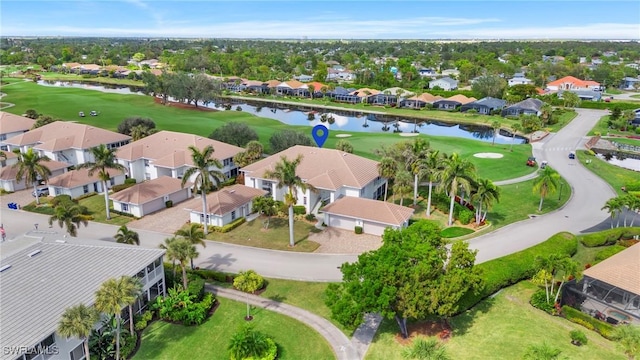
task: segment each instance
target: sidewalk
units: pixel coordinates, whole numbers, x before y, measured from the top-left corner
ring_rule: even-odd
[[[248,300],[251,305],[267,309],[293,318],[311,327],[323,336],[331,346],[338,360],[358,360],[363,358],[364,354],[359,354],[353,343],[336,327],[327,320],[305,310],[280,302],[264,298],[254,295],[248,295]],[[206,283],[205,290],[211,292],[217,296],[230,299],[241,302],[247,302],[247,294],[236,290],[224,288]],[[367,343],[367,339],[364,338],[360,341],[367,344],[371,342],[371,338]]]

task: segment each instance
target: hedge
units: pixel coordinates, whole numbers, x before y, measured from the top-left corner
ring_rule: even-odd
[[[633,110],[638,108],[638,104],[627,102],[621,102],[611,103],[603,102],[585,101],[581,101],[577,107],[581,108],[594,109],[612,109],[617,107],[622,110]]]
[[[215,226],[211,227],[212,231],[223,233],[226,233],[236,228],[242,224],[246,222],[246,218],[242,217],[241,217],[228,224],[221,227]]]
[[[541,256],[545,257],[551,254],[557,254],[561,256],[573,256],[577,251],[578,242],[576,236],[567,232],[562,232],[554,235],[546,241],[527,249],[499,258],[476,265],[482,271],[484,282],[484,287],[476,294],[468,293],[463,297],[459,303],[459,312],[465,311],[471,308],[487,297],[493,294],[503,288],[533,277],[536,270],[534,264],[536,257]]]
[[[230,274],[208,269],[193,269],[187,268],[187,273],[195,275],[207,281],[215,281],[225,283],[232,283],[235,276],[235,274]],[[165,262],[164,264],[165,276],[167,283],[167,288],[171,287],[169,283],[173,276],[173,264]],[[181,284],[182,279],[181,274],[181,270],[179,266],[180,265],[176,265],[176,281]]]
[[[112,192],[115,193],[131,187],[137,184],[133,183],[122,183],[124,184],[115,185],[111,187]]]
[[[110,213],[132,218],[136,219],[138,218],[134,215],[130,213],[120,211],[112,209],[110,209]]]
[[[613,340],[612,336],[614,329],[613,325],[607,323],[599,320],[581,311],[566,305],[562,306],[562,313],[565,318],[570,321],[581,325],[591,330],[595,331],[604,337],[610,340]]]
[[[605,249],[599,251],[595,256],[595,262],[600,262],[626,249],[626,247],[621,245],[613,245],[613,246],[605,248]]]
[[[302,205],[297,205],[293,206],[294,215],[305,215],[306,213],[306,207]]]
[[[582,234],[579,238],[582,244],[587,247],[595,247],[602,246],[611,245],[615,244],[618,240],[623,239],[629,239],[636,235],[640,235],[640,227],[624,227],[611,229],[589,234],[583,235]]]

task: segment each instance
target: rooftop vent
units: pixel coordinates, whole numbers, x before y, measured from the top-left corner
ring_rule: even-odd
[[[66,241],[64,240],[55,240],[56,243],[66,243]]]
[[[5,271],[6,270],[7,270],[12,266],[10,265],[5,265],[1,267],[0,268],[0,273]]]
[[[42,252],[40,251],[42,250],[36,250],[28,254],[28,257],[32,258],[33,257]]]
[[[230,190],[229,193],[235,193],[235,190]]]

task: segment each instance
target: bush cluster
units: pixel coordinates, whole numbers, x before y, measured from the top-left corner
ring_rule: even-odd
[[[135,323],[135,330],[137,331],[141,331],[145,329],[148,325],[148,324],[153,318],[154,313],[152,311],[148,310],[139,315],[138,315],[136,320]]]
[[[302,205],[297,205],[293,206],[294,215],[305,215],[306,213],[306,207]]]
[[[599,251],[595,256],[595,263],[600,262],[626,249],[627,248],[621,245],[614,245],[612,246],[607,248]]]
[[[564,305],[562,308],[562,313],[566,319],[572,322],[582,325],[591,330],[594,330],[604,337],[608,339],[612,340],[612,336],[614,328],[611,324],[601,321],[589,315],[571,307]]]
[[[136,184],[137,180],[134,178],[126,178],[124,182],[126,184]]]
[[[153,305],[158,314],[161,319],[186,325],[196,325],[201,324],[205,320],[208,313],[214,303],[215,299],[211,293],[206,293],[201,301],[197,301],[197,297],[184,290],[177,288],[172,288],[168,290],[168,295],[163,298],[159,298],[157,302]]]
[[[550,294],[550,301],[547,303],[546,292],[544,289],[540,289],[532,295],[530,300],[530,304],[534,307],[541,310],[553,315],[556,311],[554,306],[553,299]]]
[[[196,296],[196,301],[201,301],[205,295],[205,291],[204,286],[205,286],[205,282],[203,278],[195,274],[188,274],[188,281],[187,290],[190,295]]]
[[[310,213],[305,215],[305,219],[308,221],[314,221],[316,220],[316,216],[314,214]]]
[[[126,183],[125,181],[125,183],[117,185],[112,186],[111,189],[114,193],[116,193],[123,190],[131,187],[135,185],[135,183]]]
[[[354,228],[355,234],[362,234],[363,232],[363,227],[361,226],[355,226],[355,230]]]
[[[137,217],[132,214],[128,213],[112,209],[110,209],[110,213],[133,218],[135,218]]]
[[[577,330],[574,330],[570,332],[570,336],[571,340],[580,344],[581,345],[586,345],[588,341],[588,340],[585,334],[581,331]]]
[[[194,274],[200,277],[205,280],[221,282],[233,283],[234,275],[216,271],[208,269],[197,269],[195,270],[189,270],[189,272]],[[167,266],[171,267],[173,265],[169,264],[165,264],[165,270]],[[166,269],[165,274],[167,271]]]
[[[583,235],[579,238],[582,244],[587,247],[596,247],[609,245],[613,245],[619,240],[629,239],[636,235],[640,235],[640,227],[636,227],[630,228],[617,228],[611,229],[589,234]]]
[[[228,224],[221,227],[215,226],[210,227],[211,231],[222,233],[226,233],[236,228],[246,222],[246,218],[242,217],[241,217]]]

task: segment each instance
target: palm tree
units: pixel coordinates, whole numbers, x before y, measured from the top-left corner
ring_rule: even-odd
[[[533,187],[533,192],[541,195],[538,211],[541,211],[544,199],[548,194],[556,192],[559,184],[560,179],[560,175],[553,169],[548,166],[543,170],[542,170],[539,177],[535,181]]]
[[[394,199],[396,194],[400,196],[400,204],[402,207],[403,203],[404,196],[410,192],[411,188],[411,175],[408,171],[402,170],[397,172],[394,182],[393,190],[394,194]]]
[[[623,207],[620,197],[615,197],[606,201],[605,205],[600,209],[603,210],[607,210],[611,217],[611,228],[613,228],[613,219],[617,217],[621,212]],[[617,228],[619,225],[619,218],[616,226]]]
[[[631,212],[635,213],[640,207],[640,198],[631,194],[630,194],[620,197],[620,201],[623,209],[626,209],[626,212],[624,214],[624,221],[623,226],[627,228],[627,213]],[[635,219],[634,215],[631,222],[630,227],[632,227]]]
[[[558,269],[562,274],[561,281],[558,287],[556,295],[553,303],[557,303],[561,292],[562,287],[566,281],[568,281],[570,276],[580,279],[581,275],[579,264],[578,262],[570,258],[566,257],[561,260],[558,264]]]
[[[83,341],[86,358],[86,360],[90,360],[90,353],[89,349],[88,338],[95,324],[99,319],[99,314],[95,308],[87,306],[83,304],[79,304],[65,309],[58,324],[57,330],[60,335],[66,338],[75,337]]]
[[[403,358],[410,360],[449,360],[450,356],[447,354],[443,345],[433,338],[417,337],[410,346],[404,348],[402,354]]]
[[[431,204],[433,184],[436,175],[441,167],[441,160],[444,156],[437,150],[433,150],[429,152],[429,153],[423,164],[423,176],[429,181],[428,200],[426,214],[428,218],[430,216],[431,208]]]
[[[314,190],[311,186],[307,184],[296,174],[297,169],[303,158],[301,154],[291,162],[284,156],[282,156],[280,162],[276,163],[274,171],[270,170],[265,173],[266,178],[277,180],[277,187],[280,188],[287,187],[287,193],[284,197],[284,203],[288,206],[289,224],[289,235],[290,239],[289,246],[295,246],[294,237],[294,218],[293,207],[297,202],[297,195],[298,189],[303,192],[307,192],[307,189]]]
[[[109,149],[106,145],[102,144],[98,146],[91,148],[90,151],[94,159],[94,162],[85,162],[84,164],[78,165],[78,168],[84,168],[88,169],[88,175],[92,177],[95,172],[98,172],[98,178],[102,181],[102,185],[104,194],[106,215],[106,219],[110,221],[110,210],[108,192],[108,182],[111,177],[109,171],[110,170],[121,172],[127,171],[123,165],[118,163],[115,156],[115,148]]]
[[[112,278],[104,282],[96,292],[95,297],[95,306],[97,310],[103,313],[115,316],[117,325],[116,330],[116,360],[119,360],[120,352],[120,333],[121,315],[123,307],[135,302],[135,298],[132,294],[129,281],[125,275],[120,278]]]
[[[191,244],[196,245],[201,245],[206,248],[206,243],[204,240],[206,237],[203,230],[200,228],[199,224],[191,223],[187,228],[183,228],[176,231],[175,235],[183,238],[188,240]],[[193,258],[191,258],[191,269],[194,269]]]
[[[622,325],[616,326],[612,335],[627,356],[629,360],[633,360],[637,354],[640,356],[640,326],[629,325]]]
[[[159,245],[159,248],[166,250],[173,246],[172,243],[179,239],[175,237],[170,237],[172,238],[166,238],[164,242],[164,243]],[[176,275],[176,259],[174,258],[172,259],[173,277],[174,279]]]
[[[199,254],[196,249],[195,245],[191,244],[190,240],[183,238],[174,238],[165,240],[166,246],[166,255],[168,259],[179,262],[182,272],[183,287],[186,291],[188,284],[186,269],[186,266],[189,259],[197,258]]]
[[[54,213],[48,220],[49,225],[52,225],[56,220],[61,229],[62,228],[66,227],[70,236],[75,237],[77,236],[77,231],[81,224],[86,227],[91,217],[86,213],[88,212],[87,208],[69,201],[62,201],[54,209]]]
[[[512,141],[510,147],[510,151],[512,151],[513,144],[515,141],[515,137],[518,131],[519,132],[523,130],[522,125],[519,123],[514,123],[511,127],[513,131],[512,136]]]
[[[552,113],[552,106],[547,103],[545,103],[540,109],[541,114],[540,115],[541,120],[542,120],[544,125],[546,125],[551,121]]]
[[[472,201],[477,201],[476,216],[476,225],[480,225],[480,224],[486,217],[486,215],[493,202],[499,202],[500,192],[499,188],[489,179],[477,179],[475,189],[471,196]],[[484,215],[482,212],[484,205]]]
[[[200,151],[197,147],[192,145],[188,147],[191,152],[191,156],[193,163],[193,167],[189,167],[185,172],[183,176],[181,185],[183,188],[189,178],[195,175],[193,190],[194,193],[200,190],[203,205],[204,227],[204,231],[205,237],[208,233],[208,214],[206,193],[215,186],[217,188],[224,179],[224,175],[218,170],[224,168],[218,159],[212,157],[215,150],[210,144]]]
[[[47,162],[51,160],[46,156],[41,156],[30,147],[26,152],[22,153],[17,149],[12,150],[18,157],[18,162],[11,167],[17,169],[16,176],[16,181],[19,182],[23,180],[27,184],[29,183],[33,185],[34,193],[36,193],[37,184],[39,179],[46,182],[51,174],[51,170],[42,163]],[[36,197],[36,204],[40,204],[38,195]]]
[[[143,286],[140,280],[135,277],[131,277],[123,276],[122,280],[124,283],[125,292],[128,296],[129,299],[133,299],[127,303],[128,307],[129,314],[129,318],[130,334],[134,334],[134,321],[133,306],[138,298],[142,293]]]
[[[133,245],[133,244],[138,245],[140,244],[139,238],[139,234],[133,230],[129,230],[126,225],[122,225],[118,230],[115,237],[117,243],[121,243]]]
[[[495,145],[495,140],[497,135],[499,131],[501,126],[500,122],[496,120],[492,122],[491,127],[493,131],[493,134],[492,145]]]
[[[387,199],[389,183],[394,178],[397,171],[397,165],[395,160],[391,157],[385,155],[377,165],[379,175],[382,177],[387,179],[387,183],[385,186],[384,201],[388,200]]]
[[[557,360],[562,359],[560,356],[561,350],[557,349],[546,343],[541,343],[543,344],[530,345],[527,349],[522,359],[529,360]]]
[[[139,140],[156,132],[156,129],[152,129],[147,126],[141,124],[131,127],[129,135],[131,136],[133,141],[135,141]]]
[[[419,181],[423,172],[424,161],[427,157],[429,153],[429,142],[423,139],[417,139],[407,147],[403,153],[407,166],[414,177],[413,192],[413,206],[417,206],[418,189]]]
[[[453,222],[453,213],[455,197],[460,186],[465,192],[470,192],[472,183],[474,181],[476,169],[474,164],[465,159],[460,158],[457,153],[454,153],[442,161],[442,169],[438,172],[436,177],[439,182],[439,188],[442,190],[447,191],[450,198],[450,206],[449,211],[448,226],[451,226]]]

